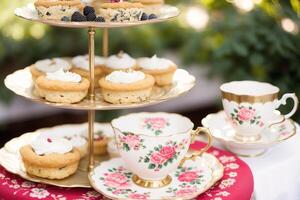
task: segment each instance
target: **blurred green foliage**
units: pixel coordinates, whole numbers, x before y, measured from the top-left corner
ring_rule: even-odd
[[[110,31],[110,52],[115,53],[122,49],[129,52],[134,56],[149,56],[155,53],[159,54],[171,50],[181,56],[184,65],[194,63],[201,65],[209,66],[211,74],[220,76],[226,81],[233,80],[252,79],[270,82],[280,87],[283,92],[296,92],[300,98],[300,87],[296,87],[300,82],[300,37],[299,32],[300,0],[255,0],[255,7],[250,11],[240,10],[233,0],[169,0],[168,3],[177,5],[182,12],[181,16],[176,20],[160,24],[122,29],[114,29]],[[16,69],[29,65],[39,59],[57,56],[70,56],[87,53],[87,37],[86,30],[59,28],[29,22],[18,18],[13,15],[13,10],[34,0],[22,0],[16,1],[2,0],[0,11],[0,59],[1,73],[2,77]],[[195,30],[190,24],[186,16],[190,8],[202,8],[208,14],[209,22],[200,30]],[[296,27],[293,33],[282,30],[282,19],[290,19]],[[9,101],[10,94],[0,83],[0,101]],[[101,30],[97,30],[97,52],[101,54]],[[193,21],[201,21],[203,18],[198,18]]]

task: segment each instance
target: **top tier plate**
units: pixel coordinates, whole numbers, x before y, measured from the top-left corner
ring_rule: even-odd
[[[178,16],[181,12],[176,7],[169,5],[163,5],[160,9],[159,13],[160,13],[159,17],[156,19],[142,21],[134,22],[67,22],[51,20],[44,20],[39,18],[36,10],[33,4],[29,4],[26,6],[21,8],[17,8],[15,11],[15,15],[24,19],[32,21],[46,24],[54,26],[72,28],[111,28],[126,27],[142,25],[149,24],[157,23],[166,21]]]

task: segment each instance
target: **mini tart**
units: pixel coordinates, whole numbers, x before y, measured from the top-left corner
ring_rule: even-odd
[[[139,21],[141,18],[142,14],[144,11],[144,5],[140,3],[122,2],[118,2],[120,3],[106,3],[100,4],[100,8],[97,9],[99,15],[103,17],[107,22],[130,22]]]
[[[135,70],[137,69],[136,60],[126,53],[125,53],[122,51],[121,50],[118,54],[109,56],[106,60],[106,62],[105,66],[102,67],[102,70],[103,74],[107,75],[115,71],[124,70]]]
[[[72,151],[63,154],[55,153],[44,155],[39,155],[34,152],[33,148],[29,145],[26,145],[20,148],[20,153],[27,173],[31,175],[37,176],[42,178],[53,179],[63,179],[67,177],[76,172],[79,162],[80,158],[80,154],[78,150],[74,148]]]
[[[104,156],[102,155],[107,155],[107,148],[108,138],[104,136],[100,136],[102,137],[94,138],[94,154],[97,155]]]
[[[37,0],[34,4],[38,13],[38,16],[43,19],[48,20],[61,20],[61,18],[65,16],[67,17],[71,17],[74,12],[78,11],[82,11],[83,7],[84,9],[84,4],[79,0]]]
[[[102,91],[102,93],[104,100],[110,103],[117,104],[139,103],[147,100],[150,96],[153,87],[155,82],[154,78],[150,75],[145,74],[145,78],[144,79],[129,83],[118,83],[112,82],[107,80],[107,77],[102,78],[99,80],[99,84]]]
[[[81,159],[82,158],[84,158],[88,153],[88,141],[83,137],[78,135],[74,135],[72,136],[64,136],[63,138],[67,139],[68,140],[72,143],[73,147],[79,151]]]
[[[166,86],[172,84],[173,80],[173,76],[176,70],[177,70],[177,66],[172,62],[170,62],[167,68],[163,68],[161,69],[158,67],[157,69],[154,65],[153,68],[154,69],[148,68],[143,68],[141,61],[143,59],[150,59],[148,58],[141,58],[137,60],[137,64],[140,70],[146,74],[152,75],[155,79],[155,83],[159,86]],[[151,57],[150,60],[152,59]],[[162,58],[157,58],[160,59]]]
[[[67,70],[71,69],[71,65],[67,60],[60,58],[55,58],[51,59],[46,59],[38,61],[34,64],[29,67],[32,77],[33,81],[35,82],[35,81],[38,77],[46,74],[47,73],[38,69],[38,65],[44,65],[44,68],[49,70],[49,68],[53,67],[53,63],[56,65],[56,70],[60,68],[60,66],[65,70]],[[48,60],[53,62],[50,64],[50,65],[45,64],[41,64],[41,62],[47,62]],[[56,60],[60,60],[65,63],[62,66],[61,63],[56,62]],[[67,62],[68,64],[68,66],[66,66]]]
[[[90,76],[89,78],[90,73],[89,71],[82,68],[83,67],[78,67],[76,63],[73,62],[73,59],[72,61],[72,69],[70,71],[80,75],[80,76],[85,78],[89,80],[90,80]],[[104,66],[104,64],[97,64],[95,60],[94,75],[95,73],[94,81],[94,85],[96,88],[99,87],[98,83],[100,78],[104,76],[103,75],[102,69]],[[77,57],[72,58],[74,59]]]
[[[80,101],[87,95],[90,83],[88,79],[82,78],[79,83],[72,82],[68,82],[57,80],[51,80],[46,78],[46,76],[41,76],[36,80],[35,87],[35,94],[46,99],[48,101],[58,103],[75,103]]]

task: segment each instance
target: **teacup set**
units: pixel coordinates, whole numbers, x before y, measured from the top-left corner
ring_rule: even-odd
[[[224,169],[216,157],[205,152],[211,147],[212,136],[222,143],[231,151],[239,155],[246,156],[260,155],[268,148],[275,144],[292,137],[295,133],[295,126],[293,121],[289,119],[297,110],[298,100],[295,94],[284,94],[281,99],[278,99],[279,88],[267,83],[252,81],[235,81],[223,84],[220,88],[224,110],[214,114],[210,114],[202,120],[203,127],[199,127],[193,130],[194,126],[190,119],[178,114],[166,113],[136,113],[123,116],[113,120],[111,124],[114,131],[116,144],[120,157],[103,162],[90,173],[89,178],[94,188],[105,196],[112,199],[193,199],[205,191],[222,178]],[[206,135],[208,143],[201,151],[189,152],[189,145],[201,134]],[[288,114],[283,115],[277,110],[281,105],[285,105],[288,98],[293,100],[294,104],[293,108]]]
[[[102,163],[96,167],[90,177],[91,183],[96,189],[107,197],[114,199],[137,199],[136,196],[140,199],[191,199],[196,197],[200,194],[205,191],[223,176],[223,167],[213,155],[205,153],[211,146],[211,136],[208,128],[199,127],[193,131],[194,124],[189,119],[178,114],[164,113],[136,113],[120,117],[112,121],[111,124],[114,130],[116,139],[116,144],[120,154],[120,158],[115,158]],[[208,139],[207,145],[199,151],[188,153],[189,147],[192,141],[200,134],[205,134]]]
[[[289,118],[296,112],[298,105],[298,99],[295,94],[290,93],[282,95],[281,99],[278,99],[279,88],[268,83],[253,81],[235,81],[223,84],[220,88],[222,96],[222,100],[224,111],[215,114],[211,114],[202,120],[203,125],[211,130],[213,137],[221,142],[231,151],[242,156],[254,156],[259,155],[265,152],[267,148],[288,138],[295,134],[295,125]],[[277,109],[282,105],[286,104],[287,99],[292,99],[294,104],[291,111],[287,115],[282,115]]]

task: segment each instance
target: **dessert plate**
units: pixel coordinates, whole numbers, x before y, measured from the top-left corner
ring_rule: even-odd
[[[150,99],[144,102],[131,104],[111,104],[104,101],[99,89],[95,91],[95,101],[92,102],[87,98],[75,104],[71,104],[53,103],[46,101],[46,100],[34,95],[33,90],[34,85],[30,71],[28,66],[24,69],[18,70],[11,74],[6,77],[4,81],[6,87],[18,95],[22,96],[30,100],[40,103],[62,108],[74,109],[89,110],[106,110],[121,109],[137,107],[141,107],[162,102],[170,99],[175,98],[187,92],[192,89],[195,84],[195,77],[191,75],[185,70],[181,69],[177,69],[174,75],[173,82],[172,86],[162,87],[154,87],[151,94]]]
[[[224,169],[221,163],[212,155],[205,152],[202,156],[192,161],[186,161],[182,167],[178,167],[175,172],[171,173],[172,180],[170,184],[164,187],[158,188],[146,188],[136,185],[132,180],[133,174],[124,167],[124,163],[121,158],[116,158],[103,162],[92,171],[89,175],[89,177],[91,184],[95,190],[101,193],[108,198],[121,200],[124,199],[146,199],[150,200],[165,199],[193,199],[213,186],[216,182],[222,178]]]
[[[0,149],[0,164],[8,171],[14,174],[16,174],[27,180],[35,182],[58,186],[63,187],[83,187],[87,188],[91,187],[89,183],[88,176],[87,165],[88,167],[88,156],[81,160],[77,171],[75,174],[67,178],[60,180],[53,180],[30,176],[26,172],[22,160],[19,154],[19,149],[23,146],[30,143],[33,140],[40,135],[43,134],[48,135],[46,134],[61,135],[66,134],[70,136],[70,134],[76,134],[80,133],[87,128],[87,123],[82,124],[70,125],[63,125],[47,128],[40,129],[34,132],[26,133],[18,137],[13,139],[6,143],[4,147]],[[95,123],[95,130],[100,129],[111,129],[110,123]],[[101,156],[95,156],[95,162],[98,163],[105,160],[109,159],[109,156],[99,157]]]
[[[274,125],[270,128],[265,129],[260,139],[256,141],[240,141],[235,138],[235,130],[231,125],[224,111],[219,111],[221,112],[207,115],[202,121],[203,126],[209,128],[213,137],[223,144],[227,149],[240,156],[244,156],[249,157],[257,156],[263,154],[269,148],[295,135],[296,129],[294,122],[290,119],[285,120],[282,122]]]
[[[158,18],[150,20],[141,21],[135,22],[67,22],[52,20],[44,20],[39,18],[37,12],[37,11],[32,3],[24,7],[19,8],[15,9],[15,15],[24,19],[28,20],[42,23],[54,26],[64,27],[75,28],[92,28],[90,27],[99,28],[108,28],[127,27],[140,25],[157,23],[172,19],[172,18],[177,17],[180,13],[179,9],[173,6],[169,5],[164,5],[159,8],[158,13]]]

